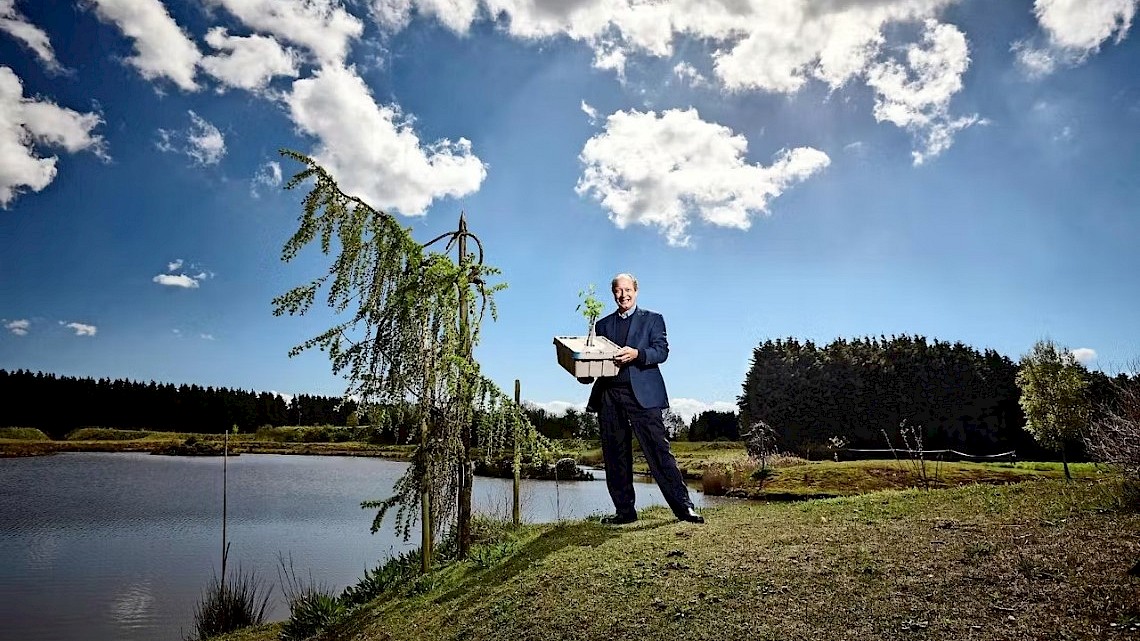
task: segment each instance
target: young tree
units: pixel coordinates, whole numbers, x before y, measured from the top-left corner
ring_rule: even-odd
[[[375,533],[389,509],[396,507],[397,530],[407,539],[414,522],[421,521],[423,570],[429,570],[436,524],[446,522],[458,513],[458,551],[461,557],[468,552],[471,516],[472,445],[477,439],[488,458],[506,443],[537,449],[543,444],[513,400],[482,374],[472,354],[485,313],[496,314],[492,295],[506,285],[488,285],[486,279],[499,271],[483,264],[482,245],[468,230],[462,214],[456,231],[443,234],[421,245],[394,217],[341,190],[331,175],[310,158],[284,149],[281,154],[306,166],[285,185],[288,190],[313,181],[304,202],[299,227],[283,248],[282,260],[289,262],[318,238],[322,254],[336,253],[326,273],[273,299],[274,315],[308,313],[320,291],[339,320],[334,326],[290,350],[291,357],[315,347],[328,354],[334,374],[343,375],[349,383],[344,397],[356,399],[373,425],[393,426],[401,417],[389,416],[392,407],[411,406],[420,420],[419,443],[407,472],[396,484],[391,498],[363,503],[363,507],[379,508],[372,528]],[[428,250],[439,241],[446,241],[444,252]],[[469,239],[477,245],[477,253],[466,251]]]
[[[1047,339],[1037,342],[1030,353],[1023,357],[1016,380],[1021,392],[1020,403],[1026,417],[1026,429],[1046,448],[1061,451],[1066,479],[1071,479],[1065,443],[1080,437],[1091,416],[1091,406],[1087,393],[1088,383],[1085,369],[1068,350]]]

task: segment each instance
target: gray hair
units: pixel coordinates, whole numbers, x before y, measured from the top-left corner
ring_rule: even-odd
[[[631,281],[633,285],[634,290],[637,291],[638,289],[638,281],[636,277],[629,273],[623,273],[616,274],[611,281],[611,292],[616,287],[618,280],[623,279],[627,279]]]

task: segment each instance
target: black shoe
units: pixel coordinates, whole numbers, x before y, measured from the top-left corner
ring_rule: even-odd
[[[611,525],[621,525],[635,522],[637,519],[637,514],[625,514],[619,513],[617,514],[609,515],[602,517],[601,522],[602,524]]]
[[[682,521],[699,524],[705,523],[704,517],[696,512],[691,506],[682,513],[677,515],[677,518]]]

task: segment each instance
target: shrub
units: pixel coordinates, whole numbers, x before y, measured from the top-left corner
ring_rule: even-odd
[[[732,489],[743,487],[760,468],[756,461],[749,459],[727,463],[711,463],[702,473],[702,490],[707,495],[723,495]]]
[[[195,634],[186,638],[189,640],[203,640],[242,628],[263,623],[272,587],[266,587],[261,579],[252,571],[245,573],[239,568],[228,581],[219,581],[216,574],[200,602],[195,606],[194,619]]]
[[[72,441],[89,441],[112,440],[116,441],[125,440],[135,440],[144,438],[148,436],[150,432],[139,430],[127,430],[93,427],[83,427],[75,430],[66,435],[65,440]]]
[[[1089,451],[1097,461],[1119,467],[1133,482],[1140,481],[1140,379],[1124,385],[1114,383],[1115,400],[1101,407],[1091,422],[1085,441]]]
[[[14,427],[0,427],[0,439],[35,441],[51,440],[45,433],[36,428]]]
[[[346,605],[332,593],[331,589],[324,584],[315,582],[310,574],[307,581],[298,577],[292,563],[292,558],[279,557],[279,577],[283,592],[290,611],[289,619],[283,624],[279,638],[285,641],[303,641],[314,636],[334,623],[348,611]]]
[[[390,558],[372,570],[366,570],[364,576],[354,585],[346,587],[339,598],[346,607],[360,605],[376,598],[386,592],[406,583],[418,576],[421,565],[420,549],[415,549]]]

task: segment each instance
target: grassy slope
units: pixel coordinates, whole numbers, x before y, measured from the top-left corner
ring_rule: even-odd
[[[469,562],[438,571],[420,584],[432,588],[424,594],[376,599],[327,638],[371,640],[404,639],[716,639],[1076,639],[1113,638],[1111,623],[1127,628],[1140,621],[1140,580],[1125,573],[1140,557],[1140,512],[1122,508],[1110,482],[1040,480],[1005,486],[975,485],[935,491],[890,491],[846,498],[796,503],[733,503],[705,512],[710,520],[704,527],[678,523],[662,508],[647,509],[638,523],[618,528],[587,522],[527,528],[516,551],[486,569]],[[275,638],[277,625],[235,634],[233,641],[268,641]]]

